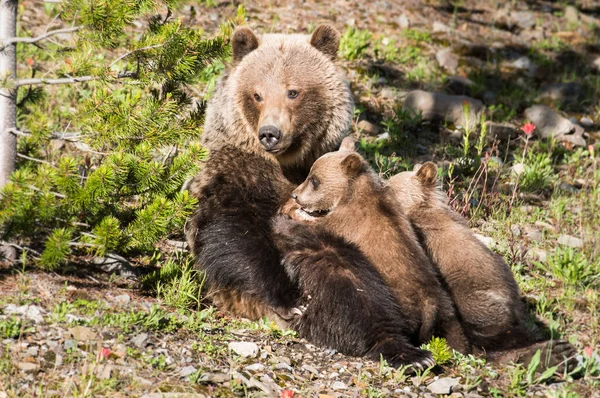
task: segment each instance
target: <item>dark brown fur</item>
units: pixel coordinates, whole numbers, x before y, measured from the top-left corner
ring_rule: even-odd
[[[453,348],[466,353],[469,348],[455,313],[450,297],[440,284],[438,275],[420,246],[409,222],[393,194],[357,153],[342,150],[337,152],[326,154],[315,162],[306,181],[295,190],[293,195],[299,207],[305,209],[292,211],[293,216],[324,227],[328,232],[336,234],[357,245],[383,277],[393,293],[402,310],[407,330],[420,342],[426,342],[434,335],[446,337]],[[326,215],[311,220],[309,215],[322,210],[328,211]]]

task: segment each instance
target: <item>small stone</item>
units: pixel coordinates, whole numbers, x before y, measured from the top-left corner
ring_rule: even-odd
[[[100,365],[96,371],[96,373],[99,379],[102,380],[110,379],[114,366],[111,364],[103,364],[105,365]]]
[[[529,29],[533,28],[536,24],[536,18],[534,13],[530,11],[514,11],[510,13],[510,18],[512,22],[522,29]]]
[[[274,368],[277,370],[286,370],[290,372],[294,371],[293,370],[293,368],[289,365],[287,363],[281,362],[279,363],[277,363]]]
[[[533,248],[528,251],[528,253],[533,260],[539,261],[543,263],[547,261],[548,256],[547,252],[541,249],[535,248]]]
[[[521,56],[509,64],[512,67],[516,69],[529,71],[531,73],[535,72],[536,66],[527,56]]]
[[[496,244],[493,238],[484,236],[479,234],[474,234],[475,237],[487,247],[491,249],[494,247],[495,247]]]
[[[366,120],[362,120],[358,122],[357,127],[360,131],[366,132],[368,134],[375,135],[379,134],[381,130],[379,126]]]
[[[558,233],[558,229],[554,226],[548,223],[541,221],[536,221],[534,224],[535,226],[546,229],[552,232],[553,233]]]
[[[343,390],[347,389],[347,387],[345,383],[339,381],[335,381],[337,382],[332,383],[331,388],[334,390]]]
[[[594,126],[594,121],[588,117],[582,117],[579,121],[580,125],[586,128],[590,128]]]
[[[565,234],[558,236],[557,242],[562,245],[574,248],[579,248],[583,247],[583,240],[579,238],[569,235],[563,235]]]
[[[378,137],[374,140],[377,141],[387,140],[389,139],[389,135],[388,131],[377,136]]]
[[[79,341],[92,341],[97,339],[97,335],[91,328],[84,326],[77,326],[68,329],[72,336],[74,340]]]
[[[246,366],[246,370],[251,371],[262,371],[265,367],[263,364],[259,363],[254,363],[256,364],[253,364]]]
[[[181,368],[179,373],[180,377],[184,378],[198,371],[197,370],[194,366],[186,366],[182,368]]]
[[[120,303],[118,304],[124,305],[129,304],[131,299],[129,295],[127,294],[122,294],[124,295],[119,295],[114,297],[115,302]]]
[[[256,357],[259,351],[259,348],[257,344],[250,342],[231,342],[227,345],[229,349],[234,352],[238,355],[244,357]]]
[[[487,128],[487,136],[490,141],[497,139],[501,141],[505,141],[513,138],[517,136],[517,130],[515,126],[511,124],[507,123],[497,123],[490,121],[486,121],[485,124]]]
[[[412,90],[406,97],[403,108],[415,114],[420,114],[424,120],[438,120],[450,122],[456,125],[467,126],[474,126],[479,122],[481,113],[485,109],[481,101],[465,96],[456,96],[433,92],[428,92],[420,90]],[[466,114],[464,107],[468,108]]]
[[[142,349],[146,347],[148,345],[148,341],[149,335],[146,333],[140,333],[132,338],[130,341],[138,348]]]
[[[37,357],[39,353],[39,346],[35,345],[30,347],[26,350],[26,354],[29,356],[33,357]]]
[[[4,314],[8,315],[17,314],[34,321],[36,323],[43,323],[44,321],[43,314],[47,313],[43,308],[35,305],[29,305],[17,306],[13,304],[8,304],[2,310]]]
[[[517,163],[511,167],[511,171],[517,175],[519,175],[523,172],[525,167],[523,163]]]
[[[64,341],[63,346],[65,350],[69,350],[77,347],[77,342],[74,340],[70,339]]]
[[[567,22],[571,25],[570,29],[579,23],[579,13],[578,9],[574,6],[573,5],[569,5],[565,7],[564,13],[564,17]]]
[[[427,386],[427,388],[431,393],[440,395],[442,394],[446,395],[451,393],[453,388],[459,384],[459,378],[440,378]]]
[[[230,376],[228,374],[222,373],[205,373],[200,376],[199,381],[204,382],[211,382],[217,384],[226,382],[230,380]]]
[[[596,57],[594,61],[592,63],[592,67],[598,72],[600,72],[600,56],[598,57]]]
[[[436,54],[436,58],[440,66],[453,74],[455,72],[458,66],[458,60],[459,62],[458,56],[451,51],[451,49],[440,49]]]
[[[36,373],[39,367],[37,364],[29,362],[20,362],[16,364],[18,369],[26,373]]]
[[[304,364],[301,369],[309,372],[315,375],[318,375],[319,373],[319,372],[314,366]]]
[[[524,228],[524,236],[533,241],[539,242],[543,240],[543,236],[542,232],[533,227],[527,224]]]
[[[410,22],[406,14],[402,13],[396,20],[396,21],[398,25],[401,29],[405,29],[409,28],[410,24]]]
[[[395,99],[397,96],[396,90],[390,87],[385,87],[381,90],[380,94],[382,98],[387,99]]]
[[[452,30],[449,26],[441,22],[437,21],[434,21],[432,27],[433,33],[444,32],[444,33],[449,32]]]
[[[511,225],[510,229],[511,229],[512,234],[514,237],[518,237],[521,236],[521,232],[522,234],[520,227],[517,225]]]
[[[580,188],[568,183],[562,182],[559,185],[559,189],[563,191],[575,194],[579,193],[581,190]]]
[[[563,117],[548,107],[543,105],[535,105],[525,110],[525,117],[536,125],[536,133],[545,138],[555,137],[560,141],[570,142],[578,146],[585,146],[586,142],[583,136],[583,128],[574,124],[569,120]]]

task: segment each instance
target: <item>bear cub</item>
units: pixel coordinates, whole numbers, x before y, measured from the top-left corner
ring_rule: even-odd
[[[429,341],[433,335],[445,337],[453,348],[462,352],[469,352],[469,346],[456,316],[451,299],[439,282],[439,277],[420,245],[394,194],[361,156],[354,151],[354,142],[347,137],[339,151],[326,154],[318,159],[311,168],[308,178],[292,193],[292,200],[285,205],[282,212],[289,215],[295,220],[323,228],[327,233],[338,236],[355,245],[382,277],[392,293],[401,312],[401,320],[406,337],[415,345]]]
[[[516,361],[526,361],[538,348],[544,351],[550,350],[552,354],[551,363],[559,363],[574,353],[574,349],[569,343],[561,341],[537,344],[541,339],[535,325],[527,325],[528,313],[511,270],[501,257],[490,250],[477,239],[460,216],[451,210],[437,184],[437,166],[431,162],[427,162],[420,167],[416,166],[413,172],[403,172],[391,177],[387,184],[395,193],[411,222],[430,258],[439,271],[443,280],[453,299],[467,336],[474,347],[494,352],[531,347],[523,352],[514,351],[515,355],[506,357]],[[493,353],[489,359],[495,359]]]

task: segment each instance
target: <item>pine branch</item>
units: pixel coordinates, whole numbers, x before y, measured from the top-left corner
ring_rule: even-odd
[[[123,59],[134,53],[141,51],[163,47],[164,45],[168,43],[168,41],[166,41],[166,42],[158,44],[135,49],[124,54],[120,56],[112,62],[109,66],[109,68],[110,68],[118,62]]]
[[[24,43],[33,44],[52,36],[59,34],[68,33],[74,32],[80,30],[83,26],[75,26],[77,27],[66,28],[49,31],[43,34],[36,37],[14,37],[9,39],[4,42],[2,47],[0,47],[0,51],[4,50],[8,46],[17,43]]]
[[[80,132],[52,132],[50,139],[60,139],[71,142],[80,142],[79,138],[81,134]],[[25,137],[32,136],[31,132],[27,130],[20,130],[16,128],[12,128],[5,130],[5,133],[10,133],[14,135],[19,136]]]

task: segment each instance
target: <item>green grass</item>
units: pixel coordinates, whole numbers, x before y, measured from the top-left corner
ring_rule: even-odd
[[[343,35],[341,39],[339,52],[344,59],[352,61],[362,58],[365,53],[370,46],[373,34],[366,30],[360,30],[349,26]]]

